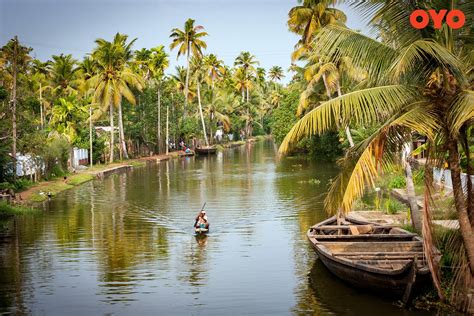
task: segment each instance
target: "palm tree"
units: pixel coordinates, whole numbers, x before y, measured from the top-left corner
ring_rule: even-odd
[[[51,62],[42,62],[36,58],[32,62],[32,75],[34,81],[38,84],[37,89],[39,95],[40,107],[40,126],[42,130],[44,127],[44,115],[45,109],[44,105],[43,94],[44,90],[48,85],[47,77],[50,71]]]
[[[67,55],[62,54],[58,55],[53,55],[51,65],[50,72],[51,84],[53,91],[57,96],[62,97],[69,95],[74,91],[73,84],[77,77],[75,73],[79,70],[76,66],[77,62],[70,54]]]
[[[161,153],[161,143],[162,145],[161,136],[161,87],[164,76],[164,71],[169,65],[169,61],[168,56],[164,50],[164,46],[162,45],[151,49],[151,53],[149,63],[149,68],[151,72],[151,77],[156,81],[157,91],[157,108],[158,112],[157,125],[157,135],[158,153]],[[168,105],[167,106],[167,113],[169,112]],[[168,139],[166,139],[166,143],[168,143]]]
[[[111,134],[110,137],[110,156],[109,161],[113,163],[114,157],[114,106],[118,108],[119,140],[121,148],[124,158],[128,159],[127,149],[124,138],[124,133],[122,115],[122,97],[125,97],[132,104],[136,103],[135,97],[130,88],[142,89],[143,81],[139,75],[133,72],[128,63],[132,56],[132,52],[131,47],[135,41],[135,39],[127,43],[128,36],[123,34],[117,33],[111,43],[103,39],[98,39],[95,41],[97,45],[92,54],[97,66],[96,75],[91,79],[92,83],[95,88],[94,98],[94,103],[101,104],[103,112],[109,109]]]
[[[186,54],[187,69],[186,76],[186,81],[184,91],[185,98],[184,111],[186,116],[189,87],[190,58],[191,51],[194,57],[198,57],[202,56],[202,48],[206,49],[207,45],[201,38],[208,35],[206,32],[201,31],[205,28],[199,25],[195,26],[194,25],[195,20],[189,19],[185,22],[184,31],[177,28],[172,29],[171,32],[172,32],[170,36],[173,40],[170,46],[171,50],[179,46],[177,58],[182,55]]]
[[[29,54],[32,49],[21,45],[16,35],[14,38],[9,41],[6,45],[1,48],[0,53],[0,58],[1,60],[0,65],[3,65],[4,70],[11,78],[11,97],[10,101],[12,113],[12,148],[13,170],[13,176],[16,180],[16,161],[17,129],[16,113],[17,111],[17,85],[19,73],[24,72],[28,65],[31,58]]]
[[[256,73],[256,69],[255,69],[254,65],[259,65],[259,61],[255,60],[255,56],[253,55],[249,52],[241,52],[239,56],[235,59],[234,66],[240,67],[238,68],[242,70],[242,76],[246,78],[246,80],[250,80],[251,76]],[[245,88],[246,94],[246,102],[249,102],[249,91],[252,85],[248,84],[247,84]]]
[[[285,77],[283,73],[283,68],[279,66],[273,66],[269,71],[268,76],[271,81],[279,81],[283,78]]]
[[[93,89],[90,79],[94,76],[96,65],[93,59],[89,55],[82,60],[78,67],[79,77],[76,81],[78,87],[78,91],[82,94],[84,101],[89,104],[89,159],[90,167],[94,166],[93,165],[93,107],[97,105],[93,103],[90,97],[91,93],[93,93]]]
[[[289,30],[302,36],[300,44],[303,45],[311,43],[319,29],[327,25],[340,22],[345,23],[347,19],[344,13],[340,10],[328,6],[333,5],[337,2],[333,0],[303,0],[301,5],[292,8],[288,14],[288,23]]]
[[[209,143],[207,135],[202,106],[201,99],[201,95],[200,90],[201,82],[203,82],[205,77],[205,72],[203,64],[201,59],[197,57],[193,57],[191,61],[191,66],[193,70],[193,76],[196,82],[197,92],[198,104],[199,112],[201,120],[205,142],[207,147],[209,147]]]
[[[213,133],[212,128],[214,116],[218,113],[215,111],[214,100],[214,96],[215,82],[221,78],[223,73],[225,70],[223,65],[223,61],[218,59],[213,53],[203,57],[203,65],[205,74],[205,78],[211,88],[210,103],[207,108],[209,112],[210,124],[210,131],[211,143],[212,141],[212,137]]]
[[[333,212],[340,210],[350,212],[354,200],[362,195],[367,185],[372,186],[379,170],[392,158],[391,153],[401,141],[406,142],[414,131],[427,137],[429,158],[425,170],[425,175],[432,175],[432,166],[441,164],[447,156],[453,185],[454,200],[470,270],[470,280],[474,280],[474,241],[473,226],[469,216],[474,214],[469,198],[473,196],[472,186],[468,186],[467,199],[462,186],[459,159],[459,147],[466,138],[466,127],[471,124],[474,117],[474,95],[468,67],[464,66],[463,59],[470,60],[462,53],[462,37],[456,37],[456,33],[442,30],[417,30],[409,27],[400,12],[412,12],[415,6],[426,10],[426,2],[383,2],[372,1],[363,5],[379,11],[375,14],[386,23],[402,24],[392,36],[392,40],[397,45],[387,45],[340,26],[327,26],[317,37],[317,53],[326,56],[332,56],[331,61],[337,63],[341,56],[350,57],[356,66],[366,70],[369,76],[366,86],[323,103],[305,115],[290,131],[280,147],[280,152],[286,153],[295,142],[305,135],[320,134],[334,127],[341,121],[345,124],[369,125],[376,124],[380,126],[375,133],[349,151],[341,173],[333,183],[325,203],[327,210]],[[426,253],[439,294],[443,297],[437,277],[437,270],[432,257],[430,218],[430,195],[433,177],[427,176],[425,180],[425,204],[422,227]],[[436,2],[442,8],[451,7],[456,1]],[[469,150],[462,149],[469,158]]]

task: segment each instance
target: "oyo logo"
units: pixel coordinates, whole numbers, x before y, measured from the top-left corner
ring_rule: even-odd
[[[455,9],[448,12],[448,10],[444,9],[437,12],[431,9],[427,11],[419,9],[421,10],[414,10],[410,16],[410,22],[413,27],[417,29],[423,29],[429,25],[430,19],[433,21],[433,25],[435,29],[441,29],[444,19],[449,27],[453,29],[458,29],[464,26],[466,19],[464,13],[460,10]]]

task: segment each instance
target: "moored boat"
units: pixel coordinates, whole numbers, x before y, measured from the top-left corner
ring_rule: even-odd
[[[202,146],[204,147],[199,147],[195,148],[195,150],[196,154],[201,155],[207,155],[216,154],[217,150],[218,149],[214,146]]]
[[[384,225],[362,221],[349,217],[344,218],[342,223],[338,223],[335,216],[310,227],[307,233],[307,237],[322,263],[334,274],[343,280],[355,286],[387,294],[396,295],[402,299],[404,303],[408,302],[415,287],[424,282],[430,280],[430,271],[423,250],[423,241],[419,236],[392,225]]]

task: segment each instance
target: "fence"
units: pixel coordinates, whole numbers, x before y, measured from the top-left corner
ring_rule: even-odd
[[[85,149],[73,148],[73,156],[72,167],[74,168],[80,165],[87,165],[89,162],[89,153],[87,149]]]
[[[439,185],[444,185],[445,188],[452,190],[453,187],[451,177],[451,172],[449,169],[445,169],[433,168],[433,175],[435,183]],[[468,175],[462,172],[461,176],[461,180],[464,190],[466,190],[466,186],[468,177]],[[471,176],[471,180],[474,184],[474,176]]]

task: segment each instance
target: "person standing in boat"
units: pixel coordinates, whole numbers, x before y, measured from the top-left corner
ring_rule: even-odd
[[[201,210],[199,214],[197,215],[195,223],[195,227],[198,228],[204,228],[209,229],[209,224],[207,215],[205,210]]]

